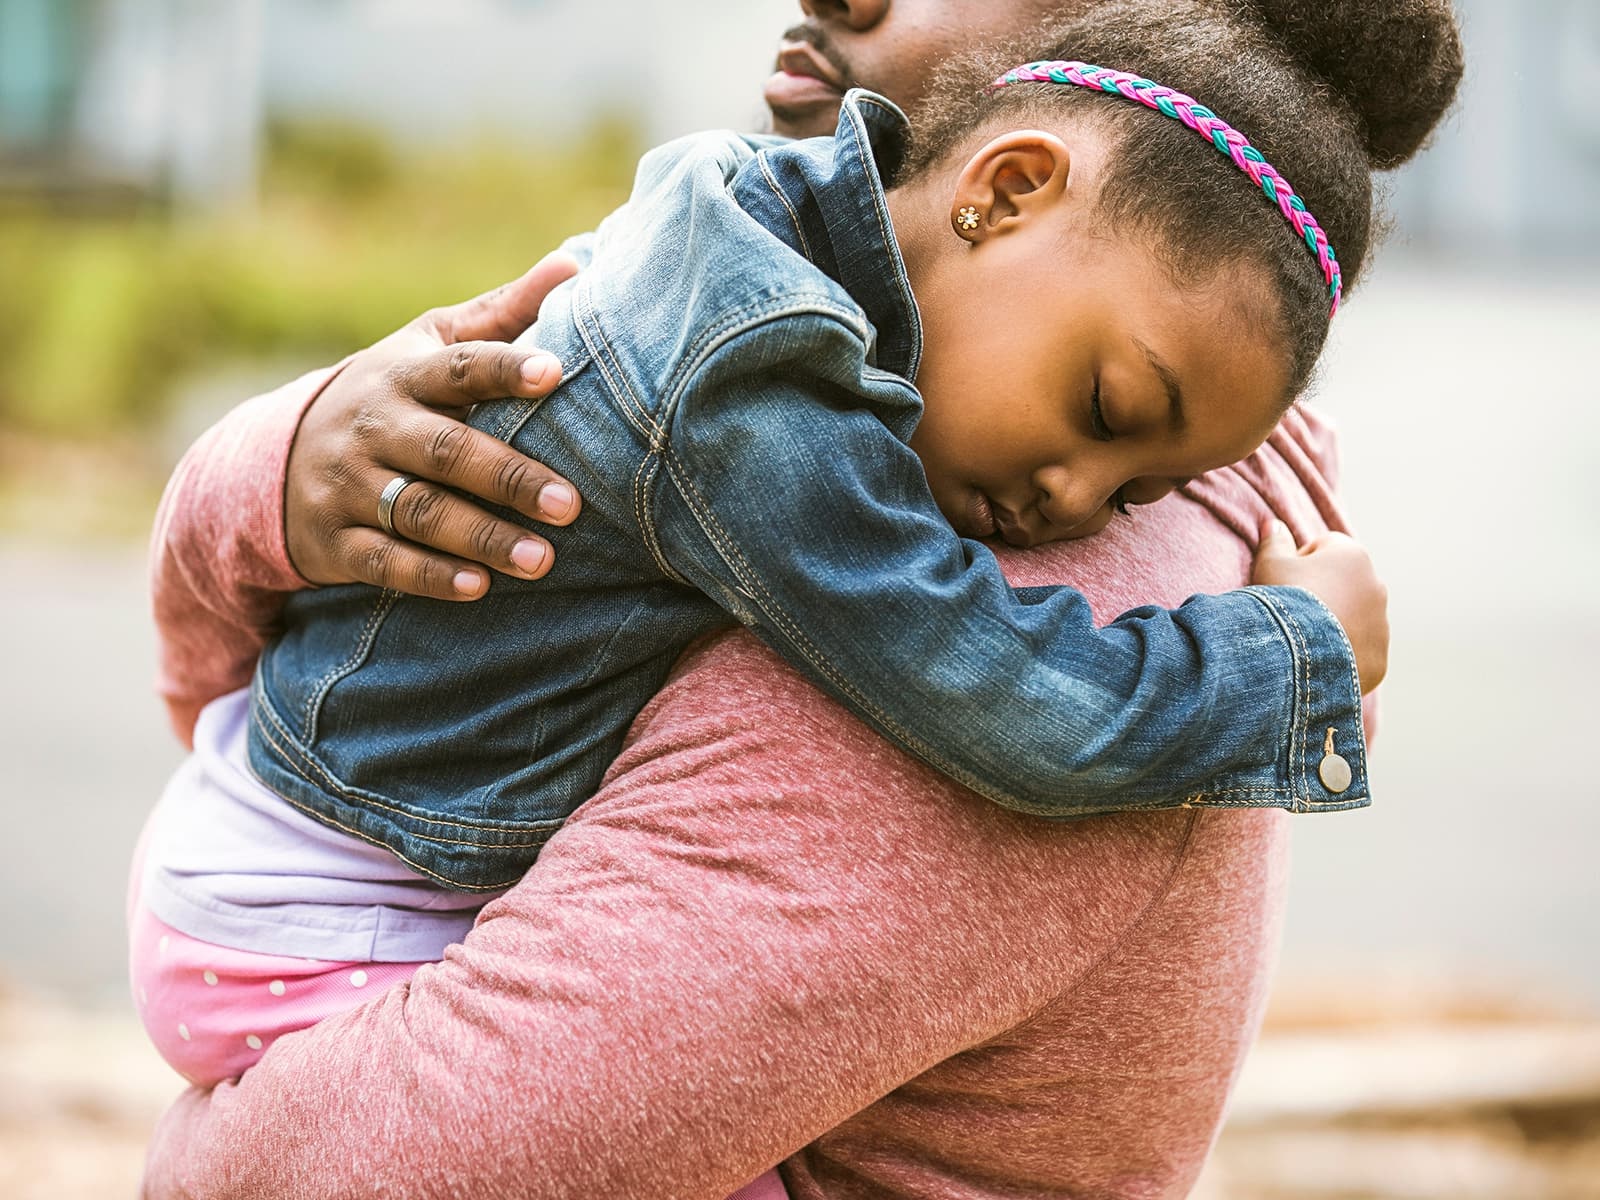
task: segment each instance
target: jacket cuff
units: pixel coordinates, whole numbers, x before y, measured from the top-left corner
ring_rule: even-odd
[[[1279,766],[1292,798],[1291,812],[1338,811],[1371,804],[1362,700],[1353,650],[1340,623],[1328,608],[1310,592],[1296,587],[1252,586],[1241,590],[1257,599],[1276,620],[1290,654],[1293,686],[1289,737]]]

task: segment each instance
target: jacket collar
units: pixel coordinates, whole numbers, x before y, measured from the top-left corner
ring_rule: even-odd
[[[878,337],[870,360],[878,367],[913,380],[920,359],[922,338],[920,318],[890,221],[883,180],[895,174],[907,148],[910,127],[903,113],[889,99],[855,88],[844,97],[835,136],[787,143],[760,152],[760,172],[744,171],[735,186],[738,202],[781,240],[840,284],[864,310]]]

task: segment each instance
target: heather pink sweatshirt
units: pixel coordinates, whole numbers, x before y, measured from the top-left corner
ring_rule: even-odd
[[[1184,1196],[1199,1170],[1260,1016],[1283,900],[1287,819],[1280,811],[1183,811],[1048,823],[990,805],[887,745],[747,635],[733,632],[699,643],[641,717],[599,794],[576,813],[521,884],[488,907],[462,947],[364,1007],[277,1042],[241,1082],[183,1096],[162,1123],[151,1150],[147,1197],[722,1197],[777,1161],[794,1197]],[[309,376],[230,415],[181,464],[158,519],[153,580],[164,641],[160,685],[182,733],[204,700],[244,682],[282,590],[298,585],[283,549],[280,494],[291,430],[323,377]],[[1087,592],[1101,615],[1241,584],[1259,519],[1273,512],[1302,537],[1340,523],[1329,482],[1331,435],[1310,411],[1295,410],[1262,451],[1092,539],[1002,557],[1014,583],[1069,582]]]

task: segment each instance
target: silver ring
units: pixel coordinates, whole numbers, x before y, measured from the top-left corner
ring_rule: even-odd
[[[418,481],[412,476],[398,475],[385,486],[378,500],[378,522],[383,531],[391,536],[400,537],[393,523],[393,513],[396,502],[405,488]]]

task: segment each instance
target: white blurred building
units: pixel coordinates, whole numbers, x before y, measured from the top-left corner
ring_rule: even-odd
[[[756,127],[762,116],[759,94],[777,34],[800,14],[793,0],[215,0],[0,0],[0,188],[122,180],[198,206],[225,205],[250,197],[264,122],[272,117],[329,118],[371,125],[403,145],[494,135],[512,140],[582,127],[601,116],[628,116],[654,141],[708,125]],[[1455,0],[1466,24],[1470,64],[1464,98],[1429,153],[1395,180],[1394,203],[1403,237],[1427,247],[1491,256],[1531,252],[1548,260],[1600,256],[1600,108],[1588,101],[1600,92],[1600,0]]]
[[[264,36],[265,78],[273,111],[358,118],[406,140],[450,139],[490,128],[513,136],[579,127],[602,115],[625,114],[637,120],[652,141],[715,125],[753,128],[763,115],[759,87],[771,70],[778,33],[802,15],[793,0],[450,0],[273,0]]]
[[[264,111],[260,82],[263,0],[0,0],[0,186],[37,188],[62,195],[122,188],[169,195],[181,204],[205,206],[238,202],[252,194]]]
[[[1394,204],[1402,230],[1427,230],[1427,243],[1490,258],[1519,252],[1546,261],[1600,258],[1600,108],[1593,100],[1600,92],[1600,0],[1454,0],[1465,26],[1469,70],[1461,101],[1425,155],[1398,179]]]
[[[253,190],[263,124],[271,117],[333,119],[371,125],[402,145],[474,137],[487,132],[509,139],[580,127],[602,116],[627,116],[655,140],[709,125],[751,126],[760,118],[759,85],[769,70],[776,35],[799,11],[789,0],[680,0],[672,5],[639,0],[98,0],[0,0],[0,187],[69,191],[129,185],[171,196],[186,207],[225,205],[247,199]]]

